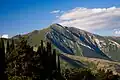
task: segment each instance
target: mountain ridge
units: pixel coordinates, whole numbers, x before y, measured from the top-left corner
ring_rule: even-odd
[[[110,53],[113,46],[113,49],[115,46],[115,49],[111,51],[119,50],[118,51],[117,53],[119,53],[120,44],[114,41],[98,35],[93,34],[83,30],[78,29],[73,27],[69,27],[63,26],[59,24],[55,24],[51,25],[51,32],[48,33],[46,37],[55,45],[65,53],[67,53],[71,54],[77,52],[73,50],[78,50],[75,48],[74,47],[72,51],[72,47],[78,46],[80,47],[84,45],[85,47],[85,49],[87,45],[87,48],[91,48],[91,50],[90,51],[94,50],[92,51],[96,52],[94,55],[97,53],[98,54],[99,54],[109,59],[110,61],[111,57],[110,59],[111,56],[113,60],[115,60],[115,56],[114,58],[111,52],[109,55],[109,51]],[[87,52],[86,51],[86,49],[82,52],[84,53],[85,52],[85,54],[84,55],[87,56],[86,53],[89,53]],[[110,49],[108,50],[103,50],[105,49]],[[76,43],[77,40],[77,45],[75,45]],[[109,46],[106,48],[104,47]],[[82,50],[84,49],[83,47]],[[94,52],[91,52],[91,54],[92,53]],[[118,57],[117,59],[119,59]]]
[[[98,35],[94,34],[91,33],[83,30],[72,27],[63,26],[59,24],[53,24],[51,25],[47,28],[40,30],[35,30],[32,32],[24,35],[20,35],[26,38],[28,42],[31,46],[39,46],[40,42],[40,40],[46,40],[52,42],[53,45],[57,47],[57,48],[63,52],[68,53],[74,55],[74,54],[80,56],[84,56],[82,55],[89,57],[93,56],[93,55],[97,58],[100,58],[100,56],[98,56],[98,53],[102,55],[101,59],[102,57],[104,60],[103,56],[105,56],[109,58],[112,57],[113,60],[118,60],[119,62],[120,58],[120,49],[119,51],[120,47],[118,46],[120,46],[119,42],[120,40],[117,40],[118,38],[117,39],[115,38],[103,36]],[[53,41],[55,42],[56,39],[57,42],[56,43],[53,43]],[[92,53],[92,54],[89,54],[89,52]],[[60,45],[61,45],[63,46],[60,47]],[[67,41],[69,43],[66,43]],[[15,38],[17,37],[12,37]],[[61,42],[60,40],[61,38]],[[66,42],[64,42],[65,40]],[[70,42],[71,41],[73,42]],[[59,45],[59,48],[58,46]],[[113,47],[115,48],[112,48]],[[63,49],[60,49],[61,48]]]

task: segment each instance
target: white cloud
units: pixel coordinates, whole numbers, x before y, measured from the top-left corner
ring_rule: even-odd
[[[114,34],[116,35],[120,35],[120,29],[114,29]]]
[[[107,8],[82,8],[79,7],[75,8],[71,10],[65,12],[61,14],[58,18],[57,23],[59,23],[66,26],[76,27],[81,29],[89,31],[93,31],[101,29],[102,29],[106,30],[104,29],[110,30],[111,28],[111,30],[116,28],[120,28],[120,8],[113,7]]]
[[[55,10],[51,12],[49,12],[55,14],[61,12],[60,10]]]
[[[53,10],[55,11],[51,11],[50,13],[55,14],[59,13],[60,14],[65,12],[61,10]]]
[[[56,16],[56,18],[59,18],[59,16]]]
[[[9,35],[6,34],[2,35],[2,38],[8,38],[8,36]]]

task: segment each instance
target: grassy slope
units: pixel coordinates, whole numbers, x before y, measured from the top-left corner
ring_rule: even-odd
[[[45,36],[48,31],[50,31],[50,28],[46,28],[42,30],[41,30],[36,34],[31,34],[33,35],[29,37],[28,40],[29,44],[35,46],[35,45],[38,46],[39,45],[41,40],[45,40]]]
[[[21,36],[24,37],[26,40],[27,38],[28,44],[30,44],[32,46],[38,46],[39,45],[41,40],[45,40],[45,37],[46,33],[50,31],[50,28],[49,27],[41,30],[34,30],[34,31],[27,34]],[[14,38],[16,38],[15,36]],[[17,39],[19,39],[18,37]]]
[[[113,40],[120,44],[120,37],[116,37],[108,36],[106,38]]]
[[[116,59],[120,61],[120,49],[118,48],[117,50],[113,50],[112,51],[113,47],[110,48],[111,51],[109,51],[110,56],[111,55],[113,59]],[[108,39],[109,39],[114,41],[118,43],[119,45],[120,43],[120,37],[108,36],[107,36],[103,38]],[[105,42],[108,43],[110,41]],[[109,44],[108,46],[110,46]]]
[[[109,69],[113,71],[115,75],[117,72],[120,76],[120,63],[118,62],[114,62],[106,60],[101,59],[91,58],[84,57],[76,56],[66,54],[64,55],[72,59],[77,60],[82,62],[88,66],[88,68],[90,68],[94,71],[98,70],[99,69],[105,69],[105,70]]]

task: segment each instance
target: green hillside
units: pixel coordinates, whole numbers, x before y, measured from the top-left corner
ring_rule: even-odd
[[[18,40],[21,38],[19,37],[23,37],[27,40],[28,44],[30,44],[32,46],[39,46],[41,40],[45,40],[45,37],[46,33],[50,31],[50,28],[49,27],[41,30],[34,30],[34,31],[24,35],[16,36],[12,37],[15,39]]]
[[[119,74],[120,76],[120,66],[119,68],[120,64],[119,62],[115,62],[101,59],[95,58],[90,58],[84,57],[76,56],[65,54],[64,55],[72,59],[77,60],[85,64],[85,66],[86,64],[88,68],[92,69],[93,73],[94,72],[97,70],[101,69],[105,69],[105,71],[110,69],[111,70],[112,70],[114,74]]]

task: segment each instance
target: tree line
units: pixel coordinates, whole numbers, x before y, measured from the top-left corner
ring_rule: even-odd
[[[24,38],[21,38],[20,42],[16,44],[15,41],[16,40],[4,40],[2,37],[0,40],[0,76],[1,80],[119,80],[120,76],[118,75],[114,75],[111,70],[106,72],[103,70],[99,70],[98,73],[91,73],[93,72],[89,69],[77,68],[71,68],[67,69],[61,68],[60,63],[60,54],[57,54],[57,50],[56,49],[52,49],[51,43],[49,42],[45,42],[42,40],[41,39],[41,43],[36,51],[33,50],[33,47],[30,46]]]
[[[60,80],[58,79],[64,80],[64,78],[62,78],[62,76],[60,72],[60,60],[59,55],[56,55],[56,50],[51,48],[51,43],[49,42],[46,43],[46,46],[42,44],[44,43],[41,39],[41,43],[36,52],[32,49],[34,48],[28,45],[26,40],[24,38],[20,40],[19,44],[15,44],[13,39],[10,43],[10,40],[7,40],[6,44],[6,48],[5,45],[5,41],[2,39],[1,38],[0,45],[0,51],[1,55],[0,53],[1,60],[0,61],[2,62],[0,62],[2,66],[0,68],[1,69],[0,71],[2,75],[0,76],[4,75],[6,77],[3,77],[3,80],[5,80],[4,78],[12,78],[12,76],[19,77],[29,77],[33,79],[31,80],[47,80],[45,79],[51,80],[55,79],[56,80]]]

